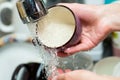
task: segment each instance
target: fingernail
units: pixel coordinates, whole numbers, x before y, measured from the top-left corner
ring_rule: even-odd
[[[68,48],[64,51],[67,53],[71,52],[70,51],[70,48]]]
[[[51,80],[57,80],[57,76],[56,76]]]

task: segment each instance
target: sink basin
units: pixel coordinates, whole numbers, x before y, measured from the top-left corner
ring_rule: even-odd
[[[16,42],[18,43],[11,43],[4,46],[0,48],[0,80],[11,80],[11,75],[12,77],[13,72],[18,65],[22,63],[35,62],[41,62],[41,59],[38,57],[40,56],[38,52],[38,50],[36,50],[36,48],[30,43],[20,42]]]

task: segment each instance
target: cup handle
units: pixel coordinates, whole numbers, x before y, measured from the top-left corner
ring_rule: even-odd
[[[11,80],[17,80],[18,75],[19,71],[23,68],[21,67],[25,67],[27,70],[27,66],[24,64],[22,64],[18,66],[13,73]]]

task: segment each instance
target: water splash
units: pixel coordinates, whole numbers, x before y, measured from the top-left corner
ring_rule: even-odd
[[[41,60],[42,58],[42,63],[46,66],[44,66],[47,72],[46,74],[47,76],[46,77],[52,76],[53,77],[57,75],[58,74],[56,66],[59,64],[57,54],[57,50],[55,49],[50,49],[46,47],[39,41],[39,44],[37,45],[36,46],[39,51],[40,55]],[[36,42],[37,42],[37,41],[36,40]]]

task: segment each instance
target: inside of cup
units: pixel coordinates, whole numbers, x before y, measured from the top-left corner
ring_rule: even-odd
[[[48,9],[48,14],[39,21],[37,27],[37,35],[42,43],[47,46],[50,47],[54,48],[63,46],[64,45],[71,39],[74,33],[75,29],[75,18],[72,11],[69,9],[63,6],[55,6]]]

